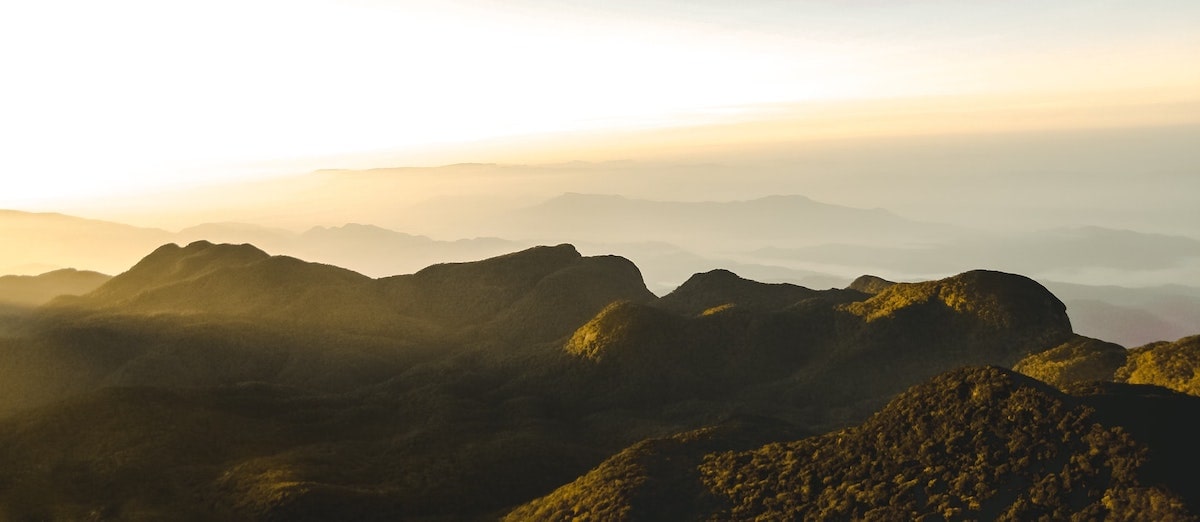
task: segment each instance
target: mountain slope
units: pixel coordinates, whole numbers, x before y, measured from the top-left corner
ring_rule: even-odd
[[[937,281],[893,285],[872,296],[852,290],[814,291],[788,285],[767,285],[746,281],[724,271],[698,275],[675,292],[647,305],[621,303],[610,306],[576,331],[562,349],[602,378],[594,397],[624,403],[652,396],[655,403],[693,397],[736,397],[754,402],[773,397],[781,407],[772,413],[789,419],[799,415],[837,425],[879,407],[885,399],[917,381],[959,366],[977,364],[1012,365],[1029,354],[1043,351],[1071,339],[1072,333],[1063,305],[1041,285],[1021,276],[987,271],[974,271]],[[786,410],[788,404],[804,404],[806,413]]]
[[[1126,349],[1119,345],[1082,336],[1077,335],[1068,341],[1046,351],[1029,355],[1013,365],[1013,370],[1037,379],[1060,388],[1072,385],[1097,381],[1108,382],[1113,380],[1116,373],[1126,362]]]
[[[1200,335],[1182,338],[1174,342],[1159,342],[1129,350],[1127,361],[1116,373],[1116,380],[1136,384],[1152,384],[1196,396],[1200,396]]]
[[[34,276],[0,276],[0,305],[39,306],[60,295],[80,295],[90,292],[109,280],[110,276],[95,272],[70,269],[62,269]]]
[[[4,409],[26,407],[99,386],[217,386],[253,381],[305,386],[322,390],[344,390],[397,377],[416,362],[460,351],[464,345],[500,345],[491,355],[498,358],[534,342],[563,338],[613,300],[650,300],[636,267],[624,259],[609,257],[582,257],[570,245],[533,249],[479,262],[436,266],[415,275],[377,280],[340,268],[269,255],[250,245],[217,245],[200,241],[186,246],[165,245],[87,295],[59,298],[33,315],[24,337],[0,344],[0,360],[9,362]]]
[[[1195,488],[1183,470],[1197,463],[1193,451],[1186,460],[1172,462],[1172,455],[1184,450],[1181,437],[1165,439],[1143,431],[1126,432],[1123,426],[1140,407],[1178,414],[1200,412],[1200,399],[1146,394],[1135,388],[1111,388],[1099,395],[1069,396],[1024,376],[991,367],[962,369],[942,374],[901,394],[863,424],[821,436],[795,440],[782,439],[749,451],[687,442],[707,438],[704,431],[640,443],[611,458],[579,480],[513,511],[509,519],[573,520],[577,517],[611,520],[656,520],[661,506],[671,506],[670,519],[772,520],[863,519],[899,520],[964,519],[1030,520],[1045,517],[1062,520],[1099,518],[1174,520],[1195,520]],[[685,484],[686,495],[668,495],[662,484]],[[664,461],[681,462],[674,466],[636,465]]]

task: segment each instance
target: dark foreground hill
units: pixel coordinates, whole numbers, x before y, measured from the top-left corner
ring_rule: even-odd
[[[991,366],[949,371],[906,391],[861,425],[816,437],[794,440],[783,439],[751,449],[743,449],[752,433],[769,434],[768,428],[743,426],[701,430],[643,442],[626,449],[576,481],[511,512],[506,520],[573,520],[579,517],[600,520],[1064,520],[1195,520],[1199,490],[1192,476],[1199,456],[1190,441],[1195,432],[1172,436],[1166,422],[1147,427],[1144,410],[1183,418],[1200,414],[1200,399],[1131,386],[1115,386],[1068,395],[1026,377]]]
[[[722,270],[698,275],[660,299],[647,292],[636,265],[616,256],[583,257],[570,245],[536,248],[475,262],[435,265],[410,275],[373,279],[341,268],[267,254],[250,245],[166,245],[86,296],[58,299],[42,309],[13,337],[0,339],[0,519],[241,520],[492,520],[573,480],[634,443],[629,468],[671,473],[698,468],[710,452],[753,450],[770,441],[794,441],[859,423],[911,385],[965,365],[1010,365],[1076,340],[1062,303],[1038,283],[1022,276],[979,270],[932,282],[821,290],[757,283]],[[647,494],[636,482],[620,485],[638,498],[653,499],[695,491],[694,477],[662,481]],[[692,505],[677,502],[651,510],[658,517]],[[1045,392],[1051,398],[1033,405],[1073,400]],[[1002,413],[974,412],[994,421]]]

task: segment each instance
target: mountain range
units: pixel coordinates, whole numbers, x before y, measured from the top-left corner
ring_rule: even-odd
[[[697,273],[661,298],[648,290],[638,266],[621,256],[584,256],[572,245],[539,246],[478,261],[441,263],[404,275],[374,278],[336,266],[269,254],[255,246],[199,242],[161,245],[112,279],[99,276],[17,318],[0,345],[0,515],[8,519],[357,520],[516,520],[714,518],[1050,518],[1152,515],[1157,519],[1194,519],[1200,499],[1187,474],[1197,461],[1191,429],[1170,421],[1198,414],[1194,374],[1200,359],[1196,336],[1129,349],[1074,333],[1067,305],[1041,284],[1022,275],[982,269],[914,284],[863,276],[844,288],[817,290],[786,283],[761,283],[721,269]]]
[[[935,279],[979,267],[1024,274],[1046,284],[1069,306],[1076,331],[1131,346],[1188,335],[1200,319],[1200,290],[1185,284],[1200,274],[1200,242],[1190,237],[1091,227],[1056,228],[1019,234],[990,232],[910,220],[881,209],[861,209],[819,202],[800,196],[776,196],[735,201],[686,202],[649,200],[609,195],[571,193],[496,209],[496,202],[477,202],[466,206],[477,210],[451,219],[434,211],[465,208],[448,200],[430,200],[411,218],[395,219],[407,211],[392,205],[397,215],[382,220],[413,230],[457,230],[442,225],[457,219],[464,229],[492,236],[441,240],[366,224],[308,227],[299,231],[239,222],[205,223],[172,232],[54,214],[0,212],[0,243],[15,246],[0,251],[0,274],[36,275],[67,266],[113,274],[125,271],[149,251],[166,242],[250,243],[271,252],[347,268],[374,278],[413,273],[432,263],[481,259],[540,244],[573,243],[585,254],[617,254],[637,263],[651,292],[664,296],[693,274],[723,267],[757,280],[790,283],[813,288],[843,287],[855,276],[868,272],[902,282]],[[496,170],[494,166],[460,165],[435,172],[400,170],[317,173],[315,179],[328,179],[362,189],[384,187],[409,174],[445,182]]]

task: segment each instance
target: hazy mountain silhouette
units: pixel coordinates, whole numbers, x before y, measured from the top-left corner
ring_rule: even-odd
[[[187,228],[177,234],[177,241],[186,242],[205,240],[216,243],[250,243],[269,251],[347,268],[376,278],[414,272],[431,264],[454,261],[471,261],[503,254],[530,245],[496,238],[480,238],[440,241],[425,236],[403,233],[376,226],[352,223],[334,227],[313,227],[301,233],[241,223],[214,223]]]
[[[771,246],[755,253],[767,259],[793,259],[811,263],[853,266],[865,266],[909,274],[941,273],[960,270],[965,266],[984,266],[1031,275],[1099,269],[1130,271],[1149,271],[1167,269],[1200,262],[1200,240],[1184,236],[1156,234],[1096,227],[1078,227],[1045,230],[1019,235],[1007,235],[978,233],[961,237],[943,237],[931,244],[894,246],[857,243],[850,239],[833,239],[828,244],[794,248]]]
[[[851,290],[854,290],[873,295],[877,294],[891,286],[897,283],[872,275],[864,275],[855,279],[847,288]]]
[[[5,335],[19,324],[34,308],[43,304],[60,295],[79,295],[92,291],[111,277],[96,272],[62,269],[34,276],[0,276],[0,336]]]
[[[1192,238],[1094,227],[1058,228],[1023,235],[987,233],[912,221],[879,209],[867,210],[820,203],[800,196],[776,196],[740,201],[708,202],[675,202],[571,193],[537,203],[508,203],[504,209],[480,202],[462,217],[474,235],[485,230],[499,237],[444,240],[363,224],[312,227],[302,232],[235,222],[201,224],[173,233],[56,215],[9,212],[0,215],[0,240],[19,247],[0,253],[0,268],[8,266],[8,272],[36,274],[64,266],[118,273],[128,268],[145,252],[165,242],[251,243],[273,253],[344,267],[375,278],[410,273],[434,263],[471,261],[499,255],[554,238],[575,241],[586,254],[618,254],[638,264],[651,291],[664,296],[693,274],[721,267],[760,281],[792,283],[812,288],[842,287],[853,275],[869,271],[897,280],[927,280],[979,266],[1028,275],[1042,281],[1075,281],[1056,285],[1055,291],[1071,308],[1077,332],[1131,346],[1188,335],[1200,317],[1200,294],[1165,286],[1105,290],[1089,289],[1077,283],[1140,285],[1189,280],[1200,270],[1200,242]],[[365,172],[336,172],[316,176],[360,188],[390,183],[391,177],[413,174],[407,169]],[[434,170],[451,178],[480,176],[504,167],[462,165]],[[447,231],[429,220],[412,218],[397,223]],[[594,207],[594,213],[573,212]]]
[[[34,276],[0,276],[0,305],[39,306],[60,295],[81,295],[92,291],[108,281],[112,277],[97,272],[62,269]]]
[[[702,255],[672,244],[661,242],[644,242],[640,243],[580,243],[578,248],[587,252],[616,254],[631,260],[641,269],[649,289],[658,295],[665,295],[674,290],[694,274],[711,271],[714,267],[735,272],[741,276],[759,281],[779,282],[814,288],[830,288],[843,286],[848,278],[814,270],[806,270],[775,265],[738,261],[731,256],[711,253]]]
[[[1131,347],[1153,342],[1176,339],[1195,333],[1196,325],[1200,325],[1200,289],[1188,286],[1174,285],[1140,288],[1081,285],[1047,281],[1046,285],[1066,303],[1076,331]]]
[[[611,195],[568,193],[514,213],[508,218],[493,225],[501,228],[498,233],[512,237],[505,229],[521,231],[528,238],[543,240],[572,239],[595,242],[663,241],[701,252],[720,250],[742,250],[770,245],[810,245],[833,241],[865,241],[891,243],[932,239],[954,234],[954,227],[908,220],[882,209],[860,209],[818,202],[803,196],[772,196],[743,201],[706,202],[655,201]]]
[[[385,229],[370,225],[349,224],[335,227],[313,227],[301,233],[283,229],[236,222],[208,223],[185,228],[176,233],[160,229],[136,227],[112,222],[93,220],[58,214],[45,214],[0,210],[0,243],[14,246],[0,253],[0,274],[33,275],[60,268],[96,270],[106,273],[119,273],[128,269],[155,247],[170,242],[185,244],[201,241],[236,244],[249,243],[272,252],[345,267],[375,277],[409,273],[434,263],[452,261],[470,261],[498,255],[532,245],[495,238],[478,238],[444,241]]]
[[[730,271],[723,269],[719,269],[694,275],[675,290],[656,302],[656,306],[683,315],[697,315],[714,308],[728,305],[756,311],[767,312],[780,310],[805,299],[817,296],[819,292],[791,284],[767,284],[742,278]]]
[[[171,239],[171,234],[164,230],[136,227],[112,222],[86,219],[54,213],[31,213],[0,209],[0,244],[6,245],[0,252],[0,274],[33,275],[60,268],[73,268],[99,271],[103,273],[118,273],[126,270],[149,251]],[[34,268],[31,273],[26,267]]]

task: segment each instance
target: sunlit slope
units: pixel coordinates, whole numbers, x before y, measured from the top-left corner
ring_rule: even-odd
[[[1116,379],[1135,384],[1153,384],[1192,395],[1200,396],[1200,336],[1190,336],[1171,342],[1160,342],[1133,349],[1128,352],[1127,362],[1116,371]]]
[[[60,295],[79,295],[91,292],[110,279],[110,276],[96,272],[71,269],[61,269],[34,276],[0,276],[0,305],[29,306],[39,306]]]
[[[1046,351],[1029,355],[1012,366],[1014,370],[1060,388],[1074,384],[1096,381],[1112,381],[1116,372],[1126,361],[1126,349],[1116,344],[1077,335],[1060,345]]]

